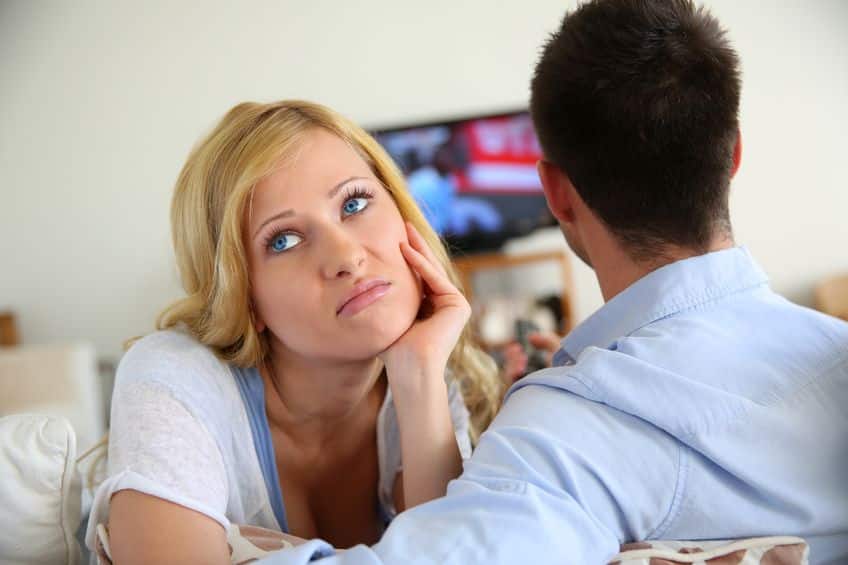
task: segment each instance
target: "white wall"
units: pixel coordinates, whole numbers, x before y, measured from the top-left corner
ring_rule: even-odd
[[[155,314],[180,292],[170,246],[168,211],[172,184],[192,144],[231,106],[240,101],[301,97],[326,103],[368,127],[518,107],[526,103],[532,66],[543,38],[558,25],[565,1],[512,2],[436,0],[426,2],[366,1],[148,2],[4,0],[0,5],[0,307],[16,310],[25,342],[90,339],[104,357],[117,357],[123,339],[151,330]],[[796,301],[809,302],[813,282],[831,272],[848,270],[846,213],[848,206],[843,156],[848,146],[848,5],[841,0],[787,1],[764,3],[717,0],[708,3],[729,29],[743,59],[744,79],[742,118],[746,160],[733,186],[732,211],[738,241],[747,244],[772,276],[775,287]],[[587,316],[601,301],[591,271],[577,267],[578,316]]]

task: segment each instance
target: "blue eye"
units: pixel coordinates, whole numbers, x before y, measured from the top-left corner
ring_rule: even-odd
[[[346,215],[350,215],[355,214],[362,211],[369,205],[368,198],[360,197],[353,197],[346,200],[343,206],[343,211]]]
[[[268,245],[269,250],[276,253],[280,253],[288,250],[299,244],[303,240],[300,236],[290,233],[277,233],[269,240]]]

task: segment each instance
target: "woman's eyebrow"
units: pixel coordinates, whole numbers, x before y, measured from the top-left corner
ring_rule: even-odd
[[[292,216],[294,215],[294,210],[288,209],[284,211],[274,215],[268,218],[258,227],[253,236],[254,240],[264,226],[273,221],[282,218]]]
[[[339,183],[332,188],[328,193],[328,198],[332,198],[336,196],[336,195],[341,189],[344,185],[353,180],[371,180],[366,177],[352,176]]]

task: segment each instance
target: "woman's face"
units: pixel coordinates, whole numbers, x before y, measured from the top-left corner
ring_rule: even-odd
[[[404,222],[390,195],[379,183],[369,167],[354,150],[338,137],[318,127],[306,134],[294,158],[255,187],[244,236],[249,259],[251,296],[259,329],[268,328],[273,349],[307,358],[334,360],[364,360],[383,351],[408,329],[417,315],[421,301],[421,284],[401,254],[399,243],[407,240]]]

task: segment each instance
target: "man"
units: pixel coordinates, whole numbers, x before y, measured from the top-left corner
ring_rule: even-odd
[[[809,540],[812,563],[844,563],[848,558],[848,324],[787,302],[768,288],[766,277],[745,249],[735,246],[728,213],[728,185],[742,158],[738,114],[740,83],[737,58],[715,18],[686,0],[595,0],[573,11],[546,45],[532,83],[531,111],[546,157],[538,166],[548,203],[572,249],[595,270],[606,304],[564,339],[551,368],[534,373],[513,385],[503,408],[445,497],[400,514],[374,548],[359,546],[328,559],[333,563],[606,563],[623,542],[656,539],[724,539],[793,534]],[[333,552],[325,543],[312,541],[269,562],[290,564]]]

